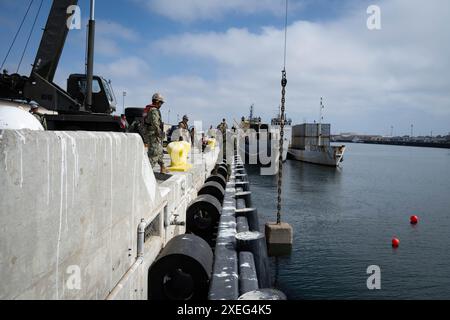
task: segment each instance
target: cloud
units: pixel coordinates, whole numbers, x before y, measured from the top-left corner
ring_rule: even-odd
[[[106,56],[116,57],[120,55],[124,43],[134,43],[139,41],[139,35],[133,30],[118,23],[113,22],[105,20],[96,20],[96,42],[95,47],[96,53]]]
[[[119,57],[124,53],[122,48],[130,44],[134,44],[138,42],[140,38],[139,34],[132,29],[118,23],[100,19],[96,19],[95,46],[95,53],[101,56],[112,57]],[[86,19],[82,24],[82,30],[74,30],[69,33],[69,40],[80,49],[80,48],[84,51],[86,47],[86,27],[88,23]],[[71,34],[76,34],[71,38],[70,39]]]
[[[311,121],[318,118],[320,97],[324,95],[327,105],[327,120],[333,121],[335,130],[354,130],[383,133],[391,125],[408,128],[413,121],[426,132],[434,126],[448,131],[450,120],[450,64],[448,58],[450,54],[450,46],[447,42],[450,4],[444,1],[423,2],[422,1],[381,1],[382,17],[382,31],[369,31],[366,27],[366,7],[360,7],[335,21],[327,22],[296,21],[289,26],[288,77],[288,111],[298,123],[305,118]],[[215,117],[219,119],[225,112],[238,119],[244,114],[252,103],[256,103],[257,112],[267,119],[274,115],[280,100],[280,80],[282,64],[283,30],[272,27],[264,27],[257,33],[244,29],[231,28],[225,32],[186,33],[161,39],[157,45],[167,57],[195,58],[213,64],[215,77],[206,80],[201,67],[196,74],[173,76],[162,81],[176,97],[172,101],[189,101],[190,110],[201,116],[212,117],[210,110],[214,110]],[[202,84],[202,89],[196,90],[193,84]]]
[[[106,56],[119,56],[121,52],[121,50],[117,42],[114,40],[102,37],[98,37],[95,44],[95,50],[96,54],[100,54]]]
[[[220,19],[229,14],[250,15],[260,13],[268,13],[276,15],[281,15],[284,11],[284,6],[285,0],[225,0],[173,0],[169,1],[163,0],[134,0],[145,5],[151,11],[166,17],[175,21],[190,22],[201,20],[213,20]],[[293,3],[291,9],[293,10],[299,7],[299,3]]]
[[[96,35],[103,37],[113,37],[118,40],[122,40],[134,42],[138,41],[139,37],[138,33],[131,29],[118,23],[106,20],[96,20]]]
[[[126,81],[136,79],[141,79],[146,77],[150,72],[150,68],[147,62],[141,58],[135,56],[131,56],[126,58],[120,58],[110,63],[98,63],[96,66],[96,73],[100,74],[105,77],[113,79],[121,79],[122,81]]]
[[[382,31],[369,31],[366,26],[366,7],[360,5],[333,20],[321,21],[292,20],[288,32],[288,64],[287,113],[296,123],[319,119],[319,97],[324,97],[326,105],[325,120],[333,124],[333,132],[350,131],[383,134],[388,133],[392,124],[399,133],[407,134],[413,122],[418,134],[428,134],[432,129],[436,132],[448,133],[450,120],[450,45],[447,41],[450,3],[438,0],[431,2],[391,0],[379,2],[382,12]],[[281,98],[281,72],[283,61],[284,30],[268,24],[257,31],[240,28],[230,28],[223,32],[200,31],[171,35],[151,43],[145,52],[152,52],[151,57],[137,52],[130,57],[121,52],[115,60],[96,65],[96,72],[112,79],[116,92],[127,91],[126,106],[145,106],[154,92],[162,92],[169,102],[164,106],[163,115],[167,119],[170,111],[172,124],[176,121],[176,115],[189,114],[191,119],[203,119],[206,125],[216,125],[225,114],[230,122],[248,114],[250,105],[255,104],[257,114],[267,121],[276,114]]]
[[[136,56],[130,56],[128,57],[115,59],[111,62],[107,62],[97,63],[95,66],[95,73],[104,77],[104,78],[112,80],[112,85],[115,93],[118,99],[118,112],[123,114],[122,105],[122,92],[127,92],[126,103],[127,107],[143,107],[148,104],[153,93],[157,84],[154,80],[153,74],[150,65],[143,59]]]

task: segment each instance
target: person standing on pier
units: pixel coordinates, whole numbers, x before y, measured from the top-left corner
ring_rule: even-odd
[[[163,131],[164,123],[163,125],[160,109],[165,102],[164,98],[161,94],[157,93],[153,95],[153,96],[151,105],[147,106],[144,115],[144,125],[146,126],[146,130],[148,145],[148,155],[150,162],[153,168],[156,164],[160,164],[161,173],[165,174],[169,172],[166,168],[164,164],[163,159],[164,154],[163,147],[164,129]]]
[[[223,119],[222,123],[220,124],[219,125],[217,128],[222,134],[222,149],[223,155],[226,155],[226,138],[228,127],[227,122],[226,124],[226,119]]]
[[[228,130],[228,126],[226,122],[226,119],[223,119],[222,123],[220,124],[219,125],[217,128],[218,129],[221,131],[222,135],[226,135],[226,131]]]
[[[35,103],[31,102],[30,105],[31,106],[30,110],[30,114],[32,114],[41,124],[45,131],[46,129],[47,131],[47,123],[45,118],[39,111],[39,106]]]
[[[184,114],[183,119],[179,124],[179,129],[181,129],[188,130],[189,126],[188,124],[189,120],[188,116]]]

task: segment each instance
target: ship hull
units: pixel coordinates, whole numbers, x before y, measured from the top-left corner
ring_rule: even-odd
[[[263,132],[259,132],[255,131],[251,133],[247,132],[244,133],[244,140],[242,136],[238,139],[244,143],[240,147],[241,155],[246,164],[253,165],[265,168],[265,175],[274,175],[278,174],[280,153],[279,147],[280,133],[280,126],[270,126]],[[282,161],[285,162],[288,156],[288,151],[291,140],[291,128],[287,126],[285,129],[283,148]]]
[[[338,167],[343,160],[345,152],[345,146],[336,146],[338,147],[330,146],[331,147],[323,146],[316,146],[314,147],[307,147],[304,149],[298,149],[290,148],[288,152],[290,157],[295,160],[314,164],[333,167]]]
[[[290,146],[292,139],[292,127],[290,126],[285,126],[284,129],[284,133],[283,152],[282,161],[285,162],[287,161],[288,155],[289,146]],[[272,125],[272,129],[276,129],[279,132],[281,130],[281,126],[277,125]]]

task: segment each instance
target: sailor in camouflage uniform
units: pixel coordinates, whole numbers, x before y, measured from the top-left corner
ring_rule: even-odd
[[[222,134],[222,151],[223,155],[226,155],[227,153],[226,147],[227,141],[227,134],[228,126],[226,122],[226,119],[223,119],[222,123],[219,124],[217,128]]]
[[[144,116],[144,125],[146,134],[145,135],[147,139],[143,139],[148,142],[148,155],[150,162],[153,168],[157,164],[159,164],[161,169],[161,173],[168,173],[168,171],[165,167],[163,160],[164,153],[163,149],[164,129],[163,131],[164,126],[162,120],[160,109],[165,102],[163,97],[157,92],[152,99],[152,105],[147,106]]]
[[[41,124],[45,131],[46,129],[47,131],[47,123],[45,117],[40,113],[39,112],[39,106],[35,103],[31,102],[33,103],[30,103],[30,114],[32,114]]]
[[[217,128],[219,130],[223,133],[221,134],[225,136],[228,129],[228,126],[226,122],[226,119],[223,119],[222,123],[219,124]]]
[[[183,120],[179,123],[178,128],[181,129],[188,130],[189,128],[189,124],[188,126],[189,119],[187,115],[184,115],[183,118]]]

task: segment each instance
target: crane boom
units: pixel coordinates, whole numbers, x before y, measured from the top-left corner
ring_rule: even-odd
[[[54,78],[69,30],[67,26],[67,22],[72,13],[67,11],[70,6],[77,5],[78,0],[59,0],[53,2],[39,47],[36,55],[31,74],[32,77],[34,73],[39,74],[42,78],[50,82],[52,82]]]

